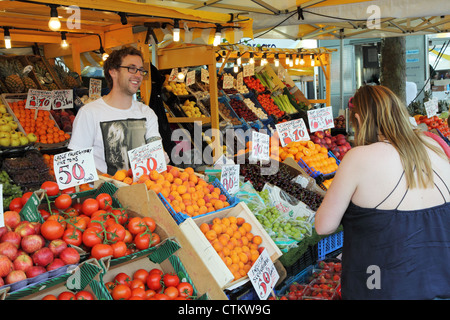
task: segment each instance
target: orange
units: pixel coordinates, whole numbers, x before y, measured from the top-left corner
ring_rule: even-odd
[[[262,243],[262,239],[261,236],[260,236],[257,235],[253,237],[252,242],[257,245],[260,245]]]

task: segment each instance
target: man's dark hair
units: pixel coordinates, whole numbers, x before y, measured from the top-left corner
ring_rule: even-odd
[[[118,69],[121,65],[124,57],[131,55],[140,56],[142,60],[144,60],[141,51],[135,48],[130,46],[126,46],[112,52],[104,63],[103,68],[106,81],[109,88],[112,89],[113,85],[113,81],[111,76],[109,73],[110,70]]]

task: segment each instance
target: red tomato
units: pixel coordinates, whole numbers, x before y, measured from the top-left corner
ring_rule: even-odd
[[[58,300],[76,300],[75,294],[71,292],[67,291],[65,291],[61,292],[58,296]]]
[[[113,218],[113,224],[108,226],[106,229],[107,234],[107,238],[110,242],[114,243],[118,241],[123,241],[125,237],[126,233],[126,231],[125,227],[118,223],[115,223]]]
[[[100,237],[98,229],[94,228],[87,228],[83,233],[82,237],[82,241],[84,245],[88,247],[92,247],[97,244],[99,244],[102,242],[102,238]]]
[[[76,300],[95,300],[94,295],[88,291],[84,290],[78,291],[75,295]]]
[[[87,227],[87,219],[83,218],[85,217],[77,216],[75,216],[70,218],[67,224],[67,230],[76,228],[79,230],[81,229],[83,232]]]
[[[177,287],[180,282],[179,277],[175,274],[169,273],[165,273],[163,277],[163,282],[165,287],[172,287],[170,286]]]
[[[178,292],[179,290],[179,295],[183,297],[191,297],[193,294],[193,288],[191,284],[187,282],[180,282],[177,286]]]
[[[147,270],[143,269],[139,269],[133,273],[133,279],[138,279],[146,283],[149,273]]]
[[[112,247],[108,244],[99,243],[94,245],[91,250],[91,256],[94,258],[98,260],[104,257],[112,256],[113,255],[113,251]]]
[[[114,278],[113,282],[116,284],[121,284],[129,286],[132,280],[131,278],[128,274],[124,272],[119,272]]]
[[[70,195],[66,194],[62,194],[55,199],[55,206],[60,210],[65,210],[71,206],[72,204],[72,199]]]
[[[156,292],[153,290],[149,289],[145,291],[145,299],[147,300],[155,296]]]
[[[99,193],[101,194],[97,195],[96,199],[98,202],[100,210],[101,209],[106,209],[104,210],[112,209],[112,197],[107,193]]]
[[[71,187],[69,188],[68,188],[61,190],[61,193],[64,194],[71,194],[76,193],[76,191],[75,187]]]
[[[111,246],[113,250],[113,258],[119,258],[126,255],[127,251],[127,247],[124,241],[117,241],[116,243],[112,244],[111,245]]]
[[[41,226],[40,231],[42,236],[46,239],[51,241],[52,240],[58,239],[62,237],[64,232],[64,227],[58,221],[52,220],[48,220],[52,217],[49,217]]]
[[[147,287],[152,290],[156,291],[156,292],[162,288],[161,280],[162,278],[161,274],[159,274],[155,272],[156,273],[150,273],[147,279]]]
[[[115,300],[128,300],[131,296],[131,290],[129,286],[121,284],[117,285],[116,285],[112,291],[112,298]]]
[[[142,220],[148,228],[149,228],[150,232],[154,232],[156,228],[156,224],[153,218],[149,217],[145,217],[143,218],[142,219]]]
[[[136,298],[140,298],[138,300],[144,300],[145,298],[145,289],[140,287],[136,288],[131,288],[132,294],[130,299],[128,300],[137,300]]]
[[[41,186],[40,188],[46,191],[47,195],[50,196],[56,196],[59,192],[59,188],[57,183],[52,181],[45,181]]]
[[[153,247],[160,243],[161,240],[159,235],[155,233],[153,233],[152,236],[151,243],[151,247]]]
[[[21,202],[22,206],[24,206],[33,193],[34,192],[27,192],[23,194],[21,198]]]
[[[21,202],[21,197],[16,197],[10,202],[9,206],[9,210],[12,211],[20,212],[23,206]]]
[[[82,211],[85,215],[90,216],[99,209],[99,205],[97,200],[92,198],[87,198],[89,199],[85,199],[82,204]]]
[[[164,294],[167,295],[170,300],[174,300],[175,299],[179,296],[179,292],[177,288],[174,286],[169,286],[164,289]]]
[[[105,283],[105,287],[106,287],[108,292],[109,292],[111,295],[112,291],[116,285],[116,284],[113,283],[115,282],[110,281]]]
[[[145,284],[142,280],[138,279],[133,279],[133,281],[132,279],[130,283],[130,287],[133,291],[133,289],[140,288],[145,289]]]
[[[131,243],[133,240],[133,236],[129,230],[126,230],[125,239],[124,237],[124,242],[127,244]]]
[[[146,232],[143,232],[136,235],[133,242],[136,246],[137,249],[142,250],[148,249],[150,246],[150,242],[152,238],[152,235]]]
[[[157,300],[170,300],[168,296],[166,294],[158,293],[156,294],[155,294],[154,298]]]
[[[58,300],[56,296],[51,294],[45,296],[41,299],[44,300]]]
[[[82,243],[82,233],[80,230],[73,228],[72,228],[64,231],[62,238],[67,244],[70,244],[76,246],[80,246]]]
[[[70,207],[65,210],[64,209],[65,214],[66,214],[70,217],[74,217],[79,215],[79,213],[75,208],[71,207]]]
[[[138,217],[132,217],[128,222],[127,229],[134,235],[136,235],[145,231],[146,229],[146,227],[142,220],[142,218]]]
[[[157,268],[154,268],[150,270],[149,273],[150,274],[154,274],[152,273],[158,274],[162,276],[163,275],[163,271]]]
[[[111,213],[117,220],[117,222],[123,225],[128,221],[128,215],[125,209],[113,209],[111,212]]]
[[[40,213],[44,220],[46,220],[50,217],[50,213],[47,211],[43,209],[39,209],[39,213]]]

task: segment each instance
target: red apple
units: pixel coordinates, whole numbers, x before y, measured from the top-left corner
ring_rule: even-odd
[[[65,264],[61,259],[57,258],[55,258],[46,268],[47,271],[51,271],[59,268],[65,265]]]
[[[40,234],[40,230],[41,224],[40,222],[31,222],[31,223],[33,226],[35,230],[35,234]]]
[[[18,252],[18,248],[13,244],[9,242],[3,242],[1,243],[0,244],[0,255],[3,255],[7,256],[12,262],[17,256]]]
[[[9,231],[7,227],[3,226],[5,227],[0,227],[0,240],[1,238],[5,233]]]
[[[44,267],[51,263],[54,259],[54,256],[51,250],[48,247],[44,247],[36,251],[32,256],[34,264]]]
[[[16,270],[21,270],[26,272],[28,268],[33,266],[33,261],[31,257],[29,255],[25,254],[22,254],[18,256],[17,257],[13,262],[14,268]]]
[[[4,284],[4,281],[2,277],[0,277],[0,286],[1,288]]]
[[[77,264],[80,260],[80,256],[77,250],[71,247],[67,247],[60,253],[59,258],[66,264]]]
[[[6,256],[0,254],[0,279],[7,276],[10,272],[14,270],[13,262]]]
[[[64,240],[60,239],[54,239],[56,240],[52,240],[48,246],[54,255],[54,257],[58,257],[62,251],[68,247],[66,242]]]
[[[23,221],[18,224],[18,226],[13,230],[17,233],[22,237],[33,234],[37,234],[36,233],[34,226],[28,221]]]
[[[29,268],[28,268],[26,272],[27,279],[28,278],[32,278],[39,275],[44,273],[48,271],[43,267],[41,266],[33,266]]]
[[[12,229],[16,228],[17,226],[21,221],[21,219],[19,213],[15,211],[5,211],[4,214],[4,218],[5,226],[9,226]]]
[[[26,237],[22,238],[21,245],[22,249],[27,253],[31,254],[37,251],[45,246],[45,240],[41,235],[35,234],[31,234],[33,235],[24,236]]]
[[[9,242],[13,244],[18,248],[19,248],[21,241],[21,236],[17,233],[13,231],[9,231],[3,235],[0,241],[1,242]]]
[[[22,270],[14,270],[8,274],[5,279],[5,283],[8,284],[12,284],[16,282],[24,280],[27,278],[26,273]]]

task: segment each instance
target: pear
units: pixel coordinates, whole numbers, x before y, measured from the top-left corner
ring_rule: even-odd
[[[24,146],[28,144],[29,143],[29,139],[27,137],[23,136],[22,135],[19,139],[21,147],[22,146]]]
[[[4,138],[0,138],[0,145],[6,147],[10,146],[11,142],[11,139],[8,137],[2,137]]]
[[[11,127],[10,125],[6,123],[7,124],[0,125],[0,131],[6,132],[10,132],[11,131]]]
[[[20,142],[19,138],[15,138],[11,139],[11,146],[16,147],[16,146],[20,146]]]
[[[17,121],[16,123],[13,119],[13,121],[9,121],[8,123],[11,127],[12,130],[16,130],[18,127]]]

